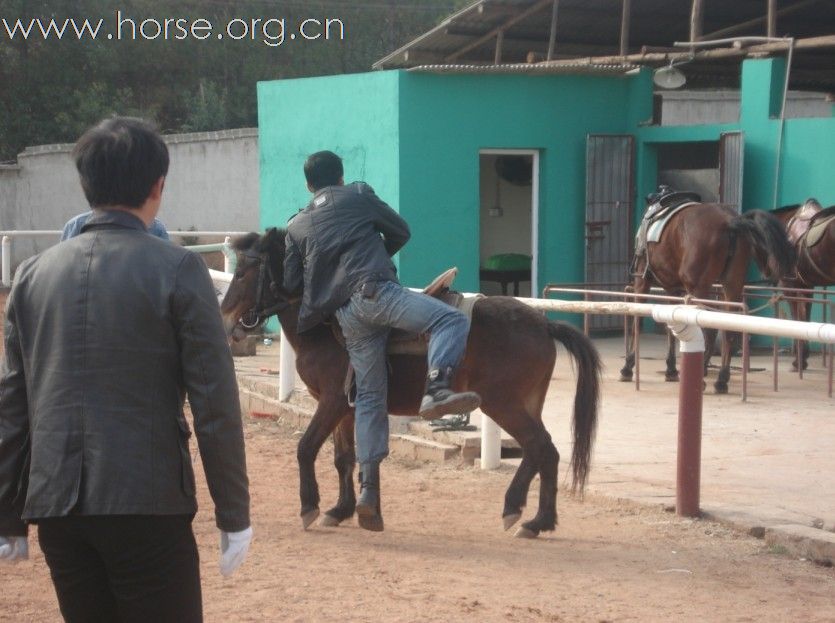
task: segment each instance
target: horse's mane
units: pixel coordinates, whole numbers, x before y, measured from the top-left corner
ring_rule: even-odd
[[[276,228],[268,228],[264,234],[253,232],[235,238],[232,242],[232,248],[237,251],[246,251],[254,249],[261,253],[268,251],[275,243],[280,243],[283,250],[285,237],[288,231],[284,228]]]

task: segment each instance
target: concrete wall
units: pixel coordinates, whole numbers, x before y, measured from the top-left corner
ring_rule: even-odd
[[[159,217],[169,230],[183,230],[244,231],[257,229],[259,224],[259,207],[258,136],[256,128],[215,132],[166,136],[171,162]],[[19,155],[17,166],[0,168],[0,230],[60,230],[69,218],[89,208],[81,190],[76,171],[70,155],[71,144],[29,147]],[[57,238],[17,239],[13,240],[13,265],[55,243]]]
[[[717,90],[709,91],[699,90],[683,91],[661,91],[662,105],[661,124],[665,126],[715,124],[738,122],[740,117],[741,91]],[[789,92],[787,100],[786,118],[833,117],[832,104],[824,93],[802,92]]]

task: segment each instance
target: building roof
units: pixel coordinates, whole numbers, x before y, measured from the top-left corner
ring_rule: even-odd
[[[556,4],[556,25],[552,57],[556,61],[573,61],[578,69],[590,66],[643,65],[658,67],[674,62],[688,61],[678,67],[688,77],[688,87],[739,87],[740,60],[751,57],[784,56],[788,47],[786,42],[726,42],[721,45],[694,49],[675,47],[674,42],[689,42],[694,3],[702,6],[701,41],[767,35],[768,24],[766,0],[705,1],[701,0],[478,0],[445,19],[436,27],[373,64],[378,69],[453,65],[474,67],[497,64],[537,63],[546,60],[551,41],[551,24]],[[792,88],[835,92],[835,2],[831,0],[775,0],[775,35],[795,37],[792,67]],[[624,8],[628,11],[626,40],[621,42]],[[554,62],[551,67],[565,73],[570,64]],[[497,60],[497,45],[501,51]]]

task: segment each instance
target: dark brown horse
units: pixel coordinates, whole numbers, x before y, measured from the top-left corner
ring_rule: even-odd
[[[824,209],[815,199],[810,198],[803,204],[785,207],[775,210],[774,214],[786,228],[790,242],[796,247],[796,263],[792,271],[781,280],[781,285],[788,288],[808,289],[835,285],[835,217],[835,205]],[[802,321],[809,321],[811,302],[791,301],[790,306],[793,318]],[[803,370],[808,366],[808,348],[806,342],[800,342]],[[819,224],[822,230],[812,233],[812,229]],[[798,368],[798,362],[796,358],[792,366]],[[788,293],[800,297],[801,293]]]
[[[786,276],[793,269],[794,253],[781,224],[773,215],[761,210],[753,210],[741,215],[728,205],[694,203],[675,213],[666,225],[658,242],[649,242],[645,253],[635,261],[634,293],[645,294],[655,283],[674,296],[688,295],[704,299],[711,298],[713,284],[721,284],[723,300],[741,302],[747,269],[753,257],[767,278],[776,281]],[[714,386],[716,393],[727,393],[730,376],[731,346],[729,333],[723,331],[721,368]],[[621,381],[631,381],[635,359],[634,341],[627,338],[628,347],[625,364],[621,371]],[[667,355],[666,380],[678,380],[673,339]],[[716,334],[707,331],[706,354],[711,352]]]
[[[488,297],[475,303],[465,358],[455,377],[455,390],[475,390],[482,398],[481,409],[520,443],[524,456],[505,496],[503,515],[505,530],[520,519],[533,476],[540,475],[539,507],[536,516],[521,527],[516,536],[535,537],[542,531],[554,530],[557,519],[556,508],[558,453],[540,417],[556,358],[555,340],[562,343],[577,363],[577,379],[573,426],[572,487],[581,492],[587,478],[598,410],[600,362],[595,346],[578,330],[567,324],[547,320],[544,315],[509,297]],[[345,349],[335,337],[331,326],[324,325],[296,334],[301,292],[286,292],[282,286],[285,230],[270,229],[262,236],[252,233],[234,242],[239,254],[237,270],[220,308],[228,331],[233,334],[259,321],[257,317],[277,313],[282,329],[297,355],[297,372],[319,404],[297,447],[300,472],[301,516],[305,529],[318,517],[320,498],[313,465],[323,443],[333,432],[336,469],[339,476],[339,498],[336,506],[326,512],[322,525],[336,525],[354,515],[356,501],[352,476],[355,462],[353,425],[354,415],[343,390],[349,358]],[[390,355],[388,409],[394,415],[417,415],[427,370],[425,356]]]

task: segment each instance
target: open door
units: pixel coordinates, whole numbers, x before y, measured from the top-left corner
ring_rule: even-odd
[[[720,176],[719,193],[719,202],[734,206],[737,212],[741,212],[744,156],[744,134],[739,131],[720,134],[719,161]]]
[[[587,135],[585,259],[585,281],[596,289],[622,291],[625,284],[629,282],[629,269],[633,248],[634,156],[635,146],[634,137],[629,135]],[[622,328],[622,318],[614,316],[591,315],[590,320],[590,330],[614,330]]]

